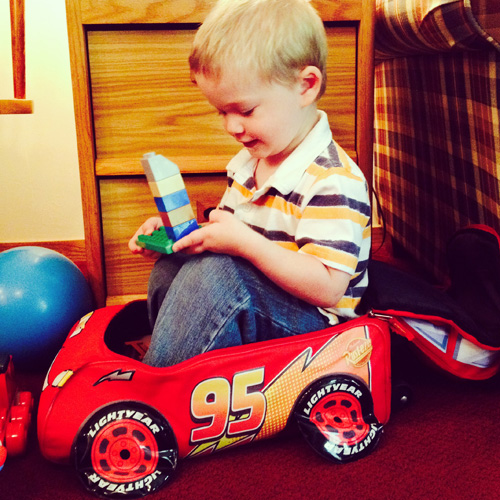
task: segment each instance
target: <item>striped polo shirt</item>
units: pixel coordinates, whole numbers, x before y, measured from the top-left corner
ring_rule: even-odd
[[[368,284],[367,269],[371,244],[371,212],[367,184],[360,169],[333,139],[326,114],[319,110],[320,118],[316,125],[296,149],[289,155],[262,187],[256,189],[254,175],[257,162],[246,149],[241,150],[228,164],[228,186],[218,208],[231,212],[253,229],[274,242],[288,249],[315,256],[326,266],[343,271],[352,276],[344,297],[332,308],[317,308],[329,318],[331,324],[339,323],[338,317],[353,318],[357,316],[355,310]]]

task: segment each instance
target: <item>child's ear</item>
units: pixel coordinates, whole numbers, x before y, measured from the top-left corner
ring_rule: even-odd
[[[316,101],[320,91],[323,77],[319,68],[315,66],[307,66],[300,72],[299,77],[301,96],[303,106],[308,106]]]

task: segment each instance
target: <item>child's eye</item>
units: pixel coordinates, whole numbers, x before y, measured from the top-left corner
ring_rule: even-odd
[[[252,115],[255,109],[256,108],[251,108],[251,109],[244,111],[235,111],[235,113],[245,117],[248,117]],[[229,113],[223,110],[217,110],[218,114],[223,117],[224,117]]]

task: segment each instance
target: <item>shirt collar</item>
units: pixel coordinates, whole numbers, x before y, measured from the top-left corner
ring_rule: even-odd
[[[305,171],[324,150],[328,147],[332,140],[332,135],[326,113],[319,110],[319,120],[310,132],[296,148],[283,162],[274,173],[256,194],[266,191],[272,186],[281,193],[285,195],[290,193],[297,185]],[[239,184],[243,185],[253,176],[257,160],[251,157],[250,153],[244,148],[231,160],[227,166],[227,170]]]

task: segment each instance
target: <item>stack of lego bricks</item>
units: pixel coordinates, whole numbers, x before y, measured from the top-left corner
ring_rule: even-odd
[[[176,241],[199,227],[194,215],[186,189],[178,166],[166,158],[153,152],[144,154],[141,162],[163,224],[161,228],[150,235],[142,235],[138,237],[137,244],[141,247],[167,254],[172,253],[172,246]]]

